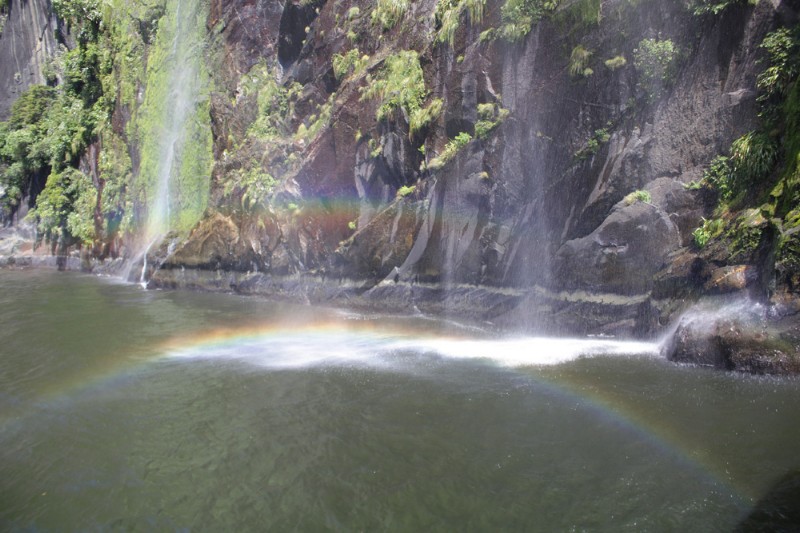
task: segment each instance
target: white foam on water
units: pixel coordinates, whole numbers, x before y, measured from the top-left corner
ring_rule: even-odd
[[[340,332],[311,333],[270,333],[262,335],[237,337],[173,350],[168,356],[180,358],[235,361],[271,369],[295,369],[317,367],[352,366],[398,370],[409,363],[407,354],[451,360],[482,360],[506,367],[544,366],[561,364],[585,357],[638,356],[656,357],[660,354],[660,346],[656,343],[620,341],[603,339],[580,339],[533,337],[498,339],[449,338],[348,331],[344,330]]]

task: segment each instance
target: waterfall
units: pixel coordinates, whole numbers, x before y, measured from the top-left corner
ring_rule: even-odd
[[[142,265],[138,281],[144,284],[148,275],[148,254],[155,250],[169,232],[187,232],[196,222],[205,208],[208,192],[211,162],[211,138],[208,108],[208,75],[205,69],[204,44],[208,3],[189,0],[168,0],[166,13],[160,22],[155,42],[149,54],[145,95],[136,124],[141,146],[141,166],[136,186],[142,200],[138,208],[140,215],[140,229],[138,252],[133,256],[132,265]],[[150,260],[150,267],[159,267]]]

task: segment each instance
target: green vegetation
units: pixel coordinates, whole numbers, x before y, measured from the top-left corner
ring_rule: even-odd
[[[626,205],[632,205],[638,202],[651,203],[652,199],[650,192],[645,190],[637,190],[632,192],[625,196],[624,200],[623,200]]]
[[[800,201],[800,173],[797,168],[800,157],[800,69],[800,29],[796,26],[792,28],[781,28],[767,35],[761,46],[767,51],[768,65],[758,78],[759,98],[765,129],[747,133],[732,143],[729,157],[719,156],[713,159],[701,180],[718,192],[720,201],[716,211],[717,216],[750,206],[733,222],[725,236],[730,246],[732,261],[747,261],[760,243],[764,227],[774,225],[783,234],[778,243],[778,262],[792,262],[800,258],[796,253],[799,249],[792,229],[796,224],[797,205]],[[718,218],[695,231],[696,242],[701,246],[721,233],[722,219]]]
[[[390,30],[404,17],[409,5],[409,0],[377,0],[377,4],[372,12],[371,17],[373,24],[380,24],[384,30]]]
[[[606,67],[613,71],[626,66],[627,62],[626,57],[619,55],[605,61],[604,63]]]
[[[588,68],[589,61],[594,52],[588,50],[581,45],[577,45],[573,49],[570,56],[569,65],[569,74],[574,77],[582,76],[587,77],[593,73],[592,69]]]
[[[501,9],[501,25],[497,28],[492,28],[483,32],[480,37],[482,41],[492,40],[498,38],[514,42],[523,39],[541,19],[553,13],[559,5],[560,0],[506,0]]]
[[[652,99],[658,98],[663,92],[664,88],[671,84],[676,73],[678,54],[678,49],[671,40],[643,39],[634,51],[634,64],[640,76],[640,84]]]
[[[104,95],[102,80],[107,77],[111,69],[110,53],[98,45],[100,25],[99,2],[81,1],[67,4],[55,2],[54,6],[73,27],[76,38],[76,47],[59,55],[52,67],[65,82],[56,87],[32,86],[12,105],[10,120],[0,124],[0,187],[3,191],[0,201],[0,209],[8,216],[18,208],[24,195],[37,195],[35,208],[28,214],[38,225],[40,237],[69,244],[75,241],[89,243],[95,239],[94,213],[98,192],[91,179],[77,170],[81,156],[89,145],[97,139],[109,116],[111,103]],[[47,177],[41,192],[36,187]]]
[[[362,88],[361,100],[378,99],[380,103],[375,116],[379,121],[389,119],[397,110],[402,110],[413,124],[412,131],[418,131],[430,120],[434,119],[441,110],[441,102],[431,102],[425,112],[420,112],[423,102],[427,96],[428,92],[426,88],[417,52],[413,51],[402,51],[386,58],[383,68],[373,80],[369,75],[366,87]]]
[[[731,224],[731,229],[725,234],[730,243],[730,250],[731,262],[748,262],[753,254],[761,243],[763,232],[768,223],[761,212],[758,208],[744,210],[742,214]]]
[[[170,220],[166,222],[171,230],[186,232],[194,226],[206,209],[213,161],[209,101],[210,82],[202,47],[205,39],[207,12],[207,4],[179,11],[178,0],[167,0],[165,13],[158,22],[157,31],[148,49],[144,99],[130,128],[134,128],[141,155],[141,163],[135,185],[135,196],[145,208],[155,203],[159,180],[163,173],[169,173],[173,186],[170,191]],[[173,168],[165,168],[164,147],[176,133],[175,158]],[[183,91],[182,97],[186,102],[176,102],[175,90]],[[175,106],[190,105],[181,116]],[[175,83],[175,76],[184,78]],[[176,114],[181,123],[174,123]]]
[[[441,114],[444,105],[443,100],[437,98],[432,100],[427,106],[418,108],[411,111],[409,126],[409,135],[412,136],[426,127],[437,119]]]
[[[606,128],[602,128],[595,131],[590,139],[588,140],[586,145],[574,154],[575,159],[581,161],[590,158],[598,152],[601,146],[610,140],[610,134]]]
[[[296,83],[285,86],[278,83],[277,74],[262,62],[252,68],[243,84],[245,94],[255,94],[258,102],[258,112],[256,120],[252,123],[247,132],[248,136],[264,140],[269,140],[289,136],[291,132],[291,118],[294,113],[294,106],[302,91],[302,86]]]
[[[703,219],[703,224],[693,232],[694,242],[699,248],[703,248],[712,239],[720,235],[724,228],[724,221],[720,218],[709,220]]]
[[[484,139],[488,137],[489,133],[502,123],[509,115],[509,110],[503,108],[497,103],[485,103],[477,105],[478,120],[475,125],[475,137],[479,139]]]
[[[599,24],[602,19],[603,0],[573,0],[569,2],[564,2],[558,12],[553,15],[555,19],[568,33],[570,30],[579,32],[584,31],[590,26]]]
[[[760,180],[766,178],[773,168],[778,156],[777,147],[773,140],[764,133],[751,132],[744,135],[732,143],[730,159],[731,169],[731,188],[736,192],[743,192],[747,188],[755,184]]]
[[[717,15],[729,7],[736,4],[743,4],[756,5],[759,0],[692,0],[690,3],[690,8],[695,15],[707,15],[705,14]]]
[[[456,31],[459,25],[462,14],[466,12],[469,16],[470,24],[476,25],[481,23],[484,14],[485,0],[439,0],[436,7],[435,14],[435,22],[438,29],[436,37],[436,42],[444,42],[452,46],[454,41]]]
[[[696,188],[700,188],[702,183],[707,183],[720,194],[720,198],[724,201],[730,201],[735,194],[733,186],[731,167],[729,158],[725,156],[717,156],[711,162],[708,167],[704,172],[702,179]]]
[[[404,198],[414,193],[416,189],[416,186],[403,186],[398,189],[396,194],[396,198],[401,199],[399,198]]]
[[[275,179],[263,169],[261,164],[255,160],[250,160],[248,166],[230,174],[225,184],[224,193],[226,197],[239,198],[241,207],[247,211],[258,211],[266,206],[270,195],[276,183]]]
[[[442,152],[427,165],[430,170],[436,170],[444,166],[456,156],[458,152],[468,144],[472,140],[472,136],[465,132],[461,132],[454,138],[449,141]]]
[[[758,99],[762,106],[761,116],[769,123],[777,123],[781,121],[783,114],[781,109],[797,79],[800,74],[800,25],[793,28],[781,28],[767,35],[761,45],[768,55],[768,67],[757,77],[757,85],[760,92]]]
[[[178,21],[174,1],[142,0],[132,3],[121,0],[53,0],[53,8],[68,27],[76,46],[61,52],[42,69],[50,87],[33,87],[20,98],[9,121],[0,125],[0,187],[4,192],[0,201],[6,214],[16,209],[23,195],[40,193],[29,216],[37,222],[40,236],[63,244],[108,242],[121,232],[129,231],[133,226],[134,203],[145,208],[153,192],[164,119],[174,113],[169,107],[170,69],[164,67],[174,43],[174,29]],[[175,163],[174,226],[185,230],[192,226],[206,208],[212,155],[206,72],[199,60],[200,91],[192,97],[201,103],[190,110],[184,149]],[[179,21],[194,36],[186,41],[191,54],[202,54],[202,47],[190,43],[204,41],[206,15],[201,8],[192,14],[183,13]],[[77,168],[89,145],[99,148],[97,175],[87,176]],[[134,180],[129,145],[139,157],[140,174]],[[114,109],[119,110],[123,121],[116,131],[112,131],[110,119]]]
[[[349,75],[358,76],[363,72],[369,62],[370,58],[368,55],[361,55],[358,49],[354,48],[349,51],[345,54],[333,54],[332,63],[335,77],[341,81]]]
[[[333,103],[333,94],[327,102],[317,107],[317,113],[308,118],[308,125],[304,122],[299,125],[297,131],[294,136],[295,140],[302,140],[307,143],[314,139],[322,130],[326,126],[330,123]]]
[[[95,234],[93,216],[97,199],[97,192],[90,178],[75,168],[69,167],[61,172],[52,172],[48,178],[46,186],[37,199],[35,211],[39,231],[47,241],[56,241],[62,238],[67,242],[74,240],[89,244],[94,240]]]

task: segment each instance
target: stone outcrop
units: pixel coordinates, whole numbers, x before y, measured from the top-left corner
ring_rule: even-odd
[[[663,349],[665,356],[672,361],[728,370],[759,374],[800,374],[800,353],[799,349],[800,331],[796,320],[771,321],[741,313],[732,315],[716,312],[702,314],[695,312],[682,318],[675,332],[666,343]]]

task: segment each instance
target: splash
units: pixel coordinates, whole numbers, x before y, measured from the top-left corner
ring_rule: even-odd
[[[601,339],[566,339],[535,337],[504,339],[483,338],[474,332],[463,331],[461,335],[444,336],[434,331],[420,331],[418,327],[380,328],[366,320],[358,321],[339,318],[297,326],[284,324],[235,328],[225,328],[173,338],[161,345],[148,357],[139,357],[101,369],[100,373],[72,383],[52,393],[46,401],[57,401],[90,393],[98,387],[107,388],[130,382],[124,378],[157,364],[209,364],[248,370],[275,372],[330,368],[365,368],[380,372],[429,375],[432,365],[446,370],[449,365],[467,360],[484,367],[495,367],[517,373],[531,385],[566,404],[573,405],[649,446],[660,455],[671,457],[706,483],[727,491],[740,502],[745,502],[741,490],[733,488],[712,464],[702,464],[676,439],[658,429],[656,421],[646,420],[596,391],[592,392],[550,373],[539,372],[536,368],[553,367],[581,359],[598,357],[659,358],[660,347],[656,343],[630,342]],[[24,417],[17,417],[14,423],[24,424]]]
[[[510,368],[556,365],[582,358],[600,356],[658,356],[660,347],[653,343],[606,340],[529,337],[486,339],[469,336],[449,336],[436,333],[422,333],[413,329],[378,329],[362,323],[351,325],[336,323],[324,323],[298,328],[224,329],[189,338],[174,339],[165,348],[165,352],[170,358],[210,359],[236,361],[270,369],[305,368],[324,366],[359,366],[388,369],[397,371],[414,370],[416,363],[405,358],[409,354],[423,354],[441,360],[475,360]]]

